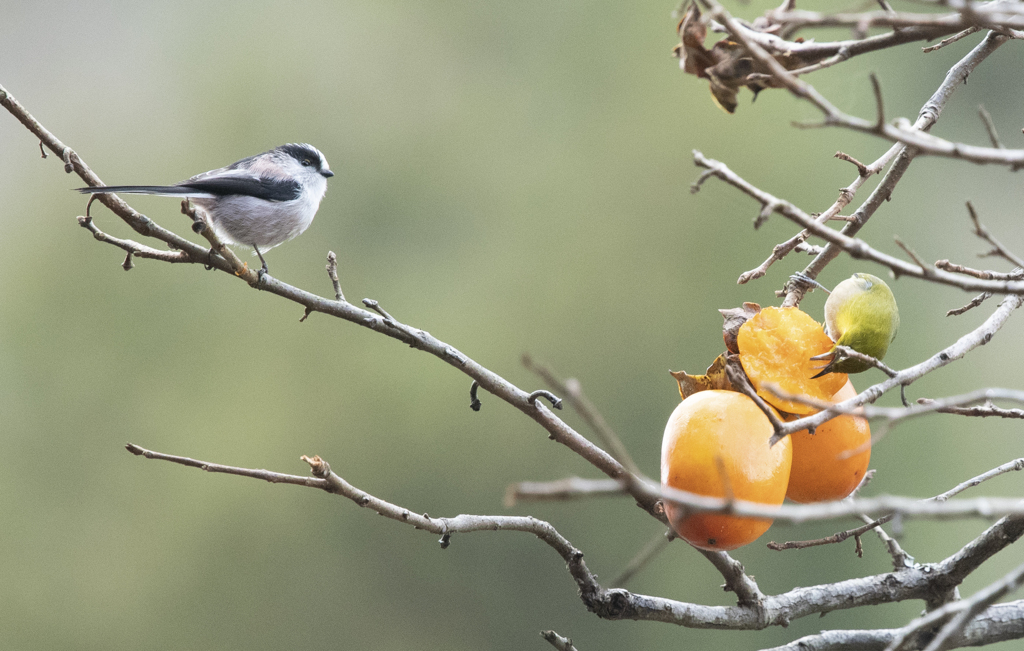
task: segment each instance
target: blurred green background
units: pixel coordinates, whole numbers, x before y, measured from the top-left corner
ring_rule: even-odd
[[[755,202],[714,180],[692,195],[694,147],[811,213],[826,209],[856,171],[831,157],[837,149],[871,162],[889,145],[840,130],[795,130],[789,122],[818,116],[782,91],[743,95],[733,117],[713,106],[705,82],[683,75],[669,53],[676,41],[672,2],[90,2],[0,1],[0,82],[108,183],[170,183],[289,141],[318,145],[338,173],[309,232],[269,254],[273,275],[330,297],[324,261],[328,249],[339,253],[341,282],[349,299],[375,298],[398,319],[427,330],[525,389],[541,385],[518,361],[524,352],[579,380],[646,472],[656,477],[662,427],[679,398],[669,368],[700,372],[722,350],[718,309],[747,301],[778,303],[772,292],[809,259],[793,256],[747,287],[734,282],[796,230],[779,216],[754,232]],[[601,621],[585,611],[559,557],[529,534],[458,534],[445,552],[428,536],[323,493],[202,472],[130,456],[125,442],[215,462],[305,474],[301,454],[320,454],[352,484],[421,513],[527,513],[548,520],[586,554],[590,568],[609,581],[661,527],[625,499],[502,507],[507,483],[598,474],[519,413],[485,393],[479,414],[468,409],[470,380],[440,361],[351,324],[316,315],[300,325],[301,308],[217,273],[141,260],[125,274],[118,249],[98,243],[75,223],[85,204],[56,156],[41,160],[36,140],[7,113],[0,114],[0,277],[0,646],[13,649],[544,649],[538,630],[554,628],[587,651],[629,648],[762,648],[828,628],[901,626],[921,610],[916,602],[796,620],[789,628],[747,633],[693,631],[661,624]],[[972,199],[990,230],[1021,254],[1021,179],[1000,168],[921,158],[861,236],[890,253],[896,233],[925,257],[979,264],[963,201]],[[879,472],[869,491],[927,497],[1021,454],[1021,424],[935,416],[901,426],[876,447],[872,464]],[[927,56],[918,45],[860,58],[809,78],[839,106],[857,115],[873,116],[868,73],[879,74],[889,115],[913,118],[952,64],[981,38],[979,34]],[[778,554],[763,542],[824,536],[847,523],[773,528],[761,541],[735,552],[767,593],[887,571],[889,559],[875,538],[857,560],[852,545]],[[1020,147],[1020,48],[1012,41],[982,66],[953,98],[934,134],[987,145],[975,106],[984,102],[1009,146]],[[982,322],[996,302],[957,318],[943,316],[973,295],[904,278],[894,283],[904,326],[886,361],[898,369],[918,362]],[[1019,314],[989,345],[909,388],[911,398],[946,395],[984,386],[1020,387],[1022,327]],[[701,603],[731,604],[710,564],[683,543],[676,543],[628,586],[635,591]],[[976,535],[986,523],[908,523],[902,543],[920,561],[940,560]],[[141,196],[131,203],[160,223],[194,238],[173,200]],[[1012,548],[978,571],[963,588],[971,593],[1020,562]],[[1021,477],[995,479],[972,494],[1019,495]],[[820,279],[830,286],[864,265],[842,257]],[[101,207],[97,225],[116,236],[137,237]],[[772,3],[729,6],[750,19]],[[819,316],[824,298],[818,291],[803,306]],[[882,377],[873,371],[855,379],[860,389]]]

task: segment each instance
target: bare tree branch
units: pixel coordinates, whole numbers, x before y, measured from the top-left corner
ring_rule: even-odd
[[[982,104],[978,106],[979,114],[986,129],[993,147],[1001,149],[1005,149],[1005,147],[1000,140],[994,123],[991,116]]]
[[[921,278],[971,291],[987,291],[1003,294],[1024,294],[1024,281],[1002,281],[965,278],[938,268],[915,265],[876,250],[862,240],[845,235],[847,228],[837,232],[818,222],[790,202],[780,199],[752,185],[736,174],[722,162],[706,158],[700,151],[693,151],[695,164],[708,170],[704,175],[714,176],[739,189],[761,203],[798,224],[835,247],[836,251],[845,251],[856,259],[867,259],[888,267],[896,274]],[[816,277],[807,273],[812,278]]]
[[[994,248],[990,255],[997,255],[1004,258],[1019,269],[1024,268],[1024,259],[1016,255],[994,238],[988,230],[980,221],[972,203],[969,200],[966,204],[973,227],[976,235],[983,240],[989,243]]]
[[[906,386],[927,374],[962,357],[975,348],[987,344],[1002,327],[1013,312],[1024,303],[1024,296],[1009,296],[1004,299],[990,317],[975,330],[963,336],[956,342],[921,363],[898,372],[886,380],[870,387],[849,400],[826,407],[816,414],[788,422],[777,428],[771,440],[776,441],[800,430],[816,428],[839,413],[853,413],[852,409],[872,403],[887,392],[898,386]],[[1001,396],[1018,401],[1021,392],[993,389],[976,393],[971,397],[978,400],[991,399]],[[913,410],[926,408],[920,405],[893,411],[878,411],[871,414],[903,419],[923,412]]]
[[[758,586],[752,577],[746,573],[743,565],[731,557],[727,552],[717,551],[697,550],[703,555],[717,568],[727,582],[722,586],[724,590],[733,592],[737,595],[739,606],[749,607],[759,612],[759,617],[766,616],[763,612],[765,595],[760,591]]]
[[[956,316],[961,315],[972,309],[981,305],[986,300],[994,295],[990,292],[983,292],[977,296],[968,303],[960,308],[953,309],[946,311],[946,316]]]
[[[1005,273],[988,270],[979,270],[952,263],[948,260],[943,259],[935,263],[936,267],[947,271],[969,275],[976,278],[985,279],[1008,280],[1017,280],[1024,279],[1024,269],[1018,268],[1011,272]]]
[[[976,146],[951,142],[925,133],[920,129],[909,124],[896,126],[879,121],[873,122],[849,115],[841,111],[810,85],[795,76],[782,65],[762,44],[768,43],[775,44],[778,38],[765,35],[744,26],[734,19],[716,0],[700,0],[708,9],[711,16],[721,22],[731,36],[739,42],[759,63],[767,68],[775,79],[796,96],[809,101],[825,115],[825,126],[839,126],[861,132],[880,136],[894,142],[900,142],[913,147],[920,153],[962,159],[977,163],[996,163],[1016,167],[1024,166],[1024,150],[1011,150]],[[983,43],[987,45],[986,49],[992,51],[1007,40],[1007,36],[991,32]]]
[[[130,443],[126,448],[136,455],[215,472],[315,488],[340,495],[383,516],[441,536],[441,547],[447,547],[453,534],[492,530],[507,530],[533,533],[561,556],[580,591],[581,598],[590,610],[603,618],[662,621],[695,628],[757,629],[773,625],[785,625],[797,617],[875,603],[925,598],[934,592],[936,585],[956,585],[986,558],[1024,534],[1024,517],[1004,518],[957,554],[939,563],[902,569],[893,573],[792,590],[777,596],[762,596],[740,565],[723,553],[707,552],[706,556],[737,581],[730,587],[741,596],[741,604],[729,607],[703,606],[654,597],[633,594],[621,589],[602,589],[583,561],[583,555],[549,524],[531,517],[460,515],[450,518],[433,518],[385,501],[353,486],[334,473],[320,457],[302,457],[310,466],[313,477],[303,477],[261,470],[232,467],[150,451]],[[858,500],[855,504],[868,506],[869,502],[890,502],[889,511],[907,504],[903,498],[877,498],[873,500]],[[1008,500],[989,500],[984,510],[996,513]],[[744,514],[745,502],[733,501],[732,508],[739,514]],[[820,505],[787,508],[807,511]],[[1017,509],[1024,514],[1024,505],[1015,502]],[[958,503],[948,502],[941,507],[949,507]]]
[[[843,54],[848,58],[922,40],[929,40],[958,31],[962,24],[952,14],[944,20],[923,22],[918,24],[906,25],[901,29],[873,36],[864,35],[870,26],[858,21],[856,39],[840,41],[822,41],[807,39],[787,40],[771,32],[776,32],[790,36],[805,26],[819,26],[812,21],[802,23],[798,18],[805,12],[791,9],[768,11],[764,21],[758,21],[765,30],[753,29],[736,20],[736,25],[745,30],[749,39],[775,55],[814,61]],[[712,25],[715,31],[729,31],[729,25],[714,13],[715,3],[701,0],[701,4],[710,9],[720,25]],[[890,24],[878,26],[891,26],[901,18],[897,15],[888,19]],[[878,12],[879,15],[891,16],[888,12]],[[867,13],[855,15],[873,16],[877,14]]]
[[[940,503],[924,502],[913,498],[885,495],[859,499],[848,502],[824,502],[812,504],[784,504],[775,506],[735,499],[715,498],[664,487],[658,491],[652,485],[651,492],[660,492],[664,499],[683,506],[694,512],[726,513],[742,517],[755,517],[795,523],[856,517],[862,514],[876,517],[893,513],[905,519],[912,518],[945,520],[972,517],[991,519],[1007,516],[1024,516],[1024,507],[1019,498],[998,498],[990,497]]]
[[[1020,515],[1010,515],[999,520],[954,554],[937,564],[943,579],[935,584],[936,591],[931,594],[927,600],[932,608],[951,600],[955,597],[953,589],[972,573],[997,553],[1019,540],[1024,533],[1024,518]],[[938,588],[945,588],[945,596]]]
[[[820,539],[779,543],[771,542],[767,544],[768,548],[776,551],[792,549],[798,549],[842,542],[852,537],[858,536],[884,524],[892,520],[894,515],[890,514],[874,520],[869,520],[865,525],[836,533]],[[1007,463],[970,479],[939,495],[929,498],[929,501],[944,502],[950,498],[970,488],[975,487],[988,480],[1006,473],[1024,469],[1024,457]],[[906,563],[898,562],[897,568],[904,567]]]
[[[972,598],[949,603],[918,618],[899,631],[886,648],[886,651],[903,651],[913,648],[918,648],[918,635],[937,625],[945,624],[939,632],[925,647],[925,651],[941,651],[945,649],[955,648],[954,640],[960,637],[964,630],[971,621],[1000,598],[1018,587],[1024,578],[1024,565],[1020,565],[1001,579],[975,594]]]
[[[433,518],[425,514],[419,515],[406,508],[387,502],[353,486],[332,471],[328,463],[318,456],[301,458],[310,465],[312,477],[304,477],[268,471],[227,466],[151,451],[130,443],[125,447],[133,454],[147,458],[167,461],[216,473],[222,473],[264,480],[273,483],[282,483],[315,488],[345,497],[362,507],[368,508],[385,517],[441,536],[441,546],[446,549],[453,534],[462,533],[505,530],[532,533],[553,549],[564,559],[582,594],[588,594],[600,589],[593,574],[588,570],[583,560],[583,553],[576,549],[548,523],[532,517],[510,516],[459,515],[451,518]]]
[[[939,413],[947,413],[973,417],[995,417],[1019,419],[1024,419],[1024,409],[1002,409],[995,406],[988,400],[984,404],[971,407],[941,407],[935,411]],[[925,399],[917,399],[920,404],[927,404]]]
[[[1024,15],[1018,9],[1020,3],[969,2],[961,4],[963,11],[945,14],[920,14],[891,11],[831,14],[802,10],[770,11],[769,15],[771,19],[789,28],[824,27],[850,27],[862,31],[872,27],[908,27],[920,29],[926,27],[956,31],[972,27],[985,28],[996,26],[1003,28],[1024,27]],[[953,3],[942,3],[953,8]]]
[[[132,240],[116,238],[103,232],[96,226],[93,218],[79,215],[78,220],[80,225],[90,231],[97,240],[113,245],[125,251],[130,255],[140,258],[153,259],[171,263],[190,263],[194,262],[187,253],[180,251],[160,250],[142,244]]]
[[[923,47],[921,52],[926,53],[938,50],[981,30],[981,27],[973,26],[943,40],[939,43],[933,46]]]
[[[507,507],[511,507],[522,501],[562,501],[578,499],[584,497],[596,497],[624,495],[626,491],[622,482],[612,479],[584,479],[577,477],[569,477],[562,479],[545,482],[525,481],[512,484],[507,487],[504,503]]]
[[[965,82],[968,75],[1000,45],[1001,41],[987,37],[979,45],[950,69],[941,85],[922,108],[913,128],[926,133],[937,120],[952,93]],[[856,212],[853,219],[842,230],[842,235],[850,237],[857,233],[882,203],[886,201],[919,150],[897,143],[876,164],[895,155],[895,160],[884,178]],[[739,282],[746,282],[754,278],[762,276],[773,261],[781,258],[806,238],[805,232],[774,248],[772,256],[759,267],[741,276]],[[814,279],[842,249],[830,240],[829,243],[804,270],[804,274]],[[765,209],[770,205],[775,210],[787,204],[766,193],[758,196],[741,187],[746,192],[760,201]],[[802,287],[794,286],[789,289],[783,306],[797,306],[805,291]],[[692,187],[692,191],[699,189],[701,183],[716,172],[709,168]],[[834,206],[836,215],[841,208],[840,203],[850,201],[842,195]],[[695,150],[695,158],[704,156]]]
[[[881,157],[868,166],[858,165],[858,177],[846,187],[840,190],[840,196],[832,206],[815,219],[822,224],[834,218],[851,202],[860,188],[873,174],[877,174],[888,165],[904,146],[900,144],[895,144]],[[805,229],[785,242],[775,246],[770,257],[758,267],[741,275],[737,281],[738,284],[744,284],[750,281],[764,276],[771,265],[775,262],[780,260],[804,243],[810,233]],[[818,255],[820,250],[813,254]],[[840,157],[838,152],[835,157]]]
[[[918,399],[918,406],[900,407],[879,407],[871,405],[851,408],[842,408],[827,402],[783,391],[773,384],[765,383],[763,387],[780,398],[806,404],[821,410],[834,410],[838,413],[856,415],[869,419],[885,419],[892,425],[913,418],[931,413],[945,412],[960,405],[965,405],[977,402],[989,402],[994,399],[1018,402],[1024,404],[1024,391],[994,388],[982,389],[966,394],[936,399]],[[892,371],[891,377],[899,376],[897,372]]]
[[[329,277],[335,290],[335,296],[337,301],[347,302],[344,296],[337,273],[337,255],[332,251],[328,252],[326,269]]]
[[[547,630],[540,633],[541,636],[554,647],[560,651],[578,651],[570,638],[563,637],[553,630]]]
[[[1024,638],[1024,600],[991,606],[967,626],[959,637],[954,639],[955,647],[982,646],[1004,641]],[[898,634],[901,629],[879,629],[877,630],[834,630],[804,637],[785,645],[763,651],[883,651]]]

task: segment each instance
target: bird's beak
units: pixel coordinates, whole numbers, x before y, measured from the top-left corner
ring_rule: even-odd
[[[334,172],[329,169],[325,169],[320,172],[323,177],[329,178],[334,176]]]

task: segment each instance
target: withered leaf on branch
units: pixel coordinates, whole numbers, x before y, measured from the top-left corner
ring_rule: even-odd
[[[716,358],[703,375],[691,375],[683,371],[669,371],[677,381],[681,398],[685,399],[692,394],[709,389],[736,390],[729,379],[726,369],[730,353],[734,356],[739,353],[737,342],[737,336],[739,329],[745,322],[759,313],[762,309],[759,304],[751,302],[744,302],[742,307],[718,310],[724,318],[723,335],[727,350]],[[736,361],[735,365],[742,373],[742,368]]]
[[[683,371],[670,371],[670,373],[677,381],[681,398],[685,400],[689,396],[700,391],[715,389],[726,390],[733,390],[731,383],[728,378],[726,371],[726,352],[716,358],[706,371],[706,375],[690,375]]]
[[[704,46],[707,34],[706,23],[696,3],[690,2],[678,26],[681,43],[674,48],[673,52],[680,60],[680,67],[685,73],[708,79],[712,98],[718,106],[729,113],[733,113],[737,107],[737,95],[740,88],[747,87],[756,95],[765,88],[777,88],[783,85],[772,77],[768,68],[753,58],[741,44],[726,38],[719,41],[708,51]],[[816,63],[793,52],[772,52],[773,57],[789,71]],[[748,28],[769,33],[776,31],[777,26],[762,22]]]
[[[705,70],[716,63],[709,52],[704,48],[707,32],[706,26],[702,20],[700,12],[696,4],[690,4],[678,26],[678,31],[681,42],[674,50],[675,55],[680,59],[680,67],[686,73],[706,78]]]
[[[737,342],[737,335],[740,327],[748,320],[759,313],[762,310],[760,304],[749,302],[744,302],[740,308],[722,309],[718,310],[724,319],[723,330],[723,337],[727,350],[732,353],[736,354],[740,353]]]

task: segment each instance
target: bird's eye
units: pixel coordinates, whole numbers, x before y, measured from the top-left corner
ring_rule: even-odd
[[[303,165],[301,166],[307,167],[311,165],[312,164],[310,160],[311,159],[303,159],[301,163]]]

